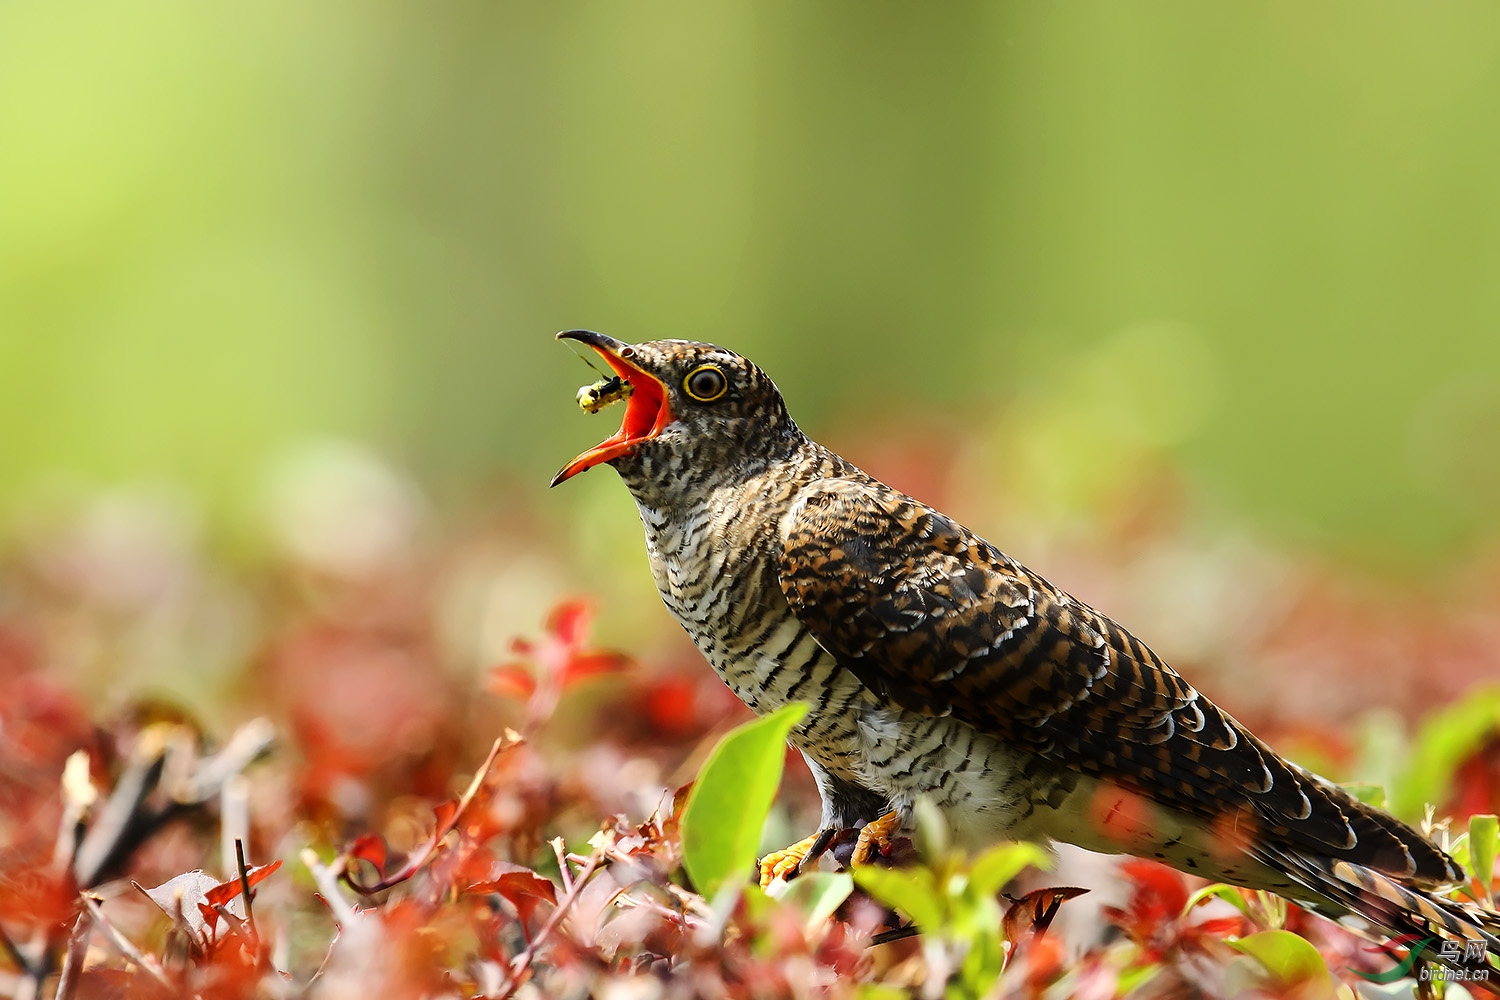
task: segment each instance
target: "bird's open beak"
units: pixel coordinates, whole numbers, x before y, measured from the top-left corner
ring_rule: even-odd
[[[594,466],[631,453],[639,443],[654,437],[673,420],[664,386],[660,380],[631,361],[635,351],[631,346],[603,334],[585,330],[571,330],[558,333],[556,339],[578,341],[593,348],[619,376],[631,385],[633,391],[627,401],[622,424],[616,433],[599,444],[581,454],[557,473],[550,485],[555,486]]]

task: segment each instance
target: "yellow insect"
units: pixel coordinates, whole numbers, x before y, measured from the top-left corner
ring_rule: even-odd
[[[580,408],[590,413],[595,413],[612,404],[629,398],[633,391],[633,385],[616,375],[579,389],[577,395],[577,401]]]

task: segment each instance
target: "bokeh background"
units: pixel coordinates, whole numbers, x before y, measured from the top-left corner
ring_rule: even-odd
[[[717,341],[755,358],[778,379],[803,427],[897,485],[943,506],[1071,590],[1124,620],[1234,711],[1298,744],[1314,760],[1397,760],[1400,733],[1500,671],[1500,461],[1500,7],[1474,3],[783,4],[114,2],[0,4],[0,619],[33,661],[107,709],[155,690],[219,724],[263,707],[266,676],[316,704],[357,699],[332,730],[419,757],[448,719],[431,677],[466,691],[566,594],[592,597],[599,643],[631,652],[650,673],[712,680],[654,598],[629,497],[606,468],[547,492],[551,472],[614,426],[573,406],[574,388],[595,378],[551,333],[583,325],[629,340],[679,337]],[[650,711],[711,694],[667,685],[642,703]],[[409,715],[427,720],[391,748],[382,740]],[[1343,745],[1318,727],[1350,722]]]

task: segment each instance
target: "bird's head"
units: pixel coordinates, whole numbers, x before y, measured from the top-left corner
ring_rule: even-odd
[[[681,495],[718,484],[727,477],[742,477],[794,452],[804,441],[772,380],[750,361],[733,352],[711,344],[673,340],[628,344],[592,331],[576,330],[560,332],[557,339],[578,341],[592,348],[631,389],[619,431],[567,464],[552,480],[553,487],[596,464],[611,463],[634,491]]]

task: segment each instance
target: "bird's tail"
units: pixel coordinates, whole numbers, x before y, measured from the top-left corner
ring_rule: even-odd
[[[1489,988],[1500,995],[1500,914],[1472,903],[1453,900],[1399,882],[1375,869],[1346,861],[1310,856],[1294,850],[1262,847],[1262,860],[1281,870],[1320,899],[1311,902],[1314,909],[1338,920],[1354,915],[1396,937],[1431,938],[1424,957],[1465,971],[1492,970]]]

